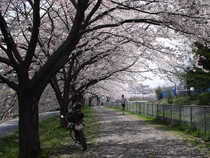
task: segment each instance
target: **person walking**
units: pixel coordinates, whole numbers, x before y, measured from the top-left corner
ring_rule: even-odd
[[[127,99],[123,96],[125,95],[122,95],[121,102],[123,114],[124,114],[125,104],[127,101]]]
[[[105,105],[104,104],[103,98],[101,101],[101,106]]]

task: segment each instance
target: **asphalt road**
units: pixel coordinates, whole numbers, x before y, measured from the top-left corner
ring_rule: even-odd
[[[0,124],[0,138],[7,136],[18,130],[18,127],[19,119],[15,119],[13,120],[7,121]],[[41,121],[47,118],[57,115],[59,115],[60,111],[56,111],[54,112],[50,112],[44,113],[39,115],[39,121]]]

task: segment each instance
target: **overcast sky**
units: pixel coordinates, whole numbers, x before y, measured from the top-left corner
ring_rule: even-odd
[[[173,86],[173,82],[172,84],[171,82],[167,80],[164,80],[160,79],[157,75],[156,77],[151,73],[146,73],[146,75],[150,77],[152,80],[141,81],[143,82],[140,82],[144,84],[142,85],[149,85],[151,89],[152,88],[155,88],[161,86],[159,87],[164,87],[164,86],[168,87],[169,86]]]

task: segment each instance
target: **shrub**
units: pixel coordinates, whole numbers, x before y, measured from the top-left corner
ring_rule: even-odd
[[[200,105],[210,105],[210,92],[206,93],[204,93],[199,95],[197,98],[197,104]]]
[[[162,95],[161,94],[162,90],[159,86],[155,91],[156,95],[158,100],[161,100],[162,99]]]
[[[209,133],[205,135],[203,139],[204,139],[205,142],[210,142],[210,133]]]

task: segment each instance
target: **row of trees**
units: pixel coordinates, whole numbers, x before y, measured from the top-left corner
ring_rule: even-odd
[[[204,45],[198,42],[195,42],[193,46],[194,47],[192,50],[192,58],[195,59],[190,62],[190,66],[184,67],[181,69],[181,73],[176,73],[176,76],[178,76],[180,81],[180,84],[184,85],[186,85],[182,87],[187,90],[187,93],[183,93],[182,91],[181,95],[183,95],[188,94],[189,96],[193,95],[194,94],[199,94],[207,92],[209,92],[210,84],[210,73],[209,75],[210,67],[210,50],[206,44]],[[155,90],[158,100],[162,99],[161,95],[162,93],[162,89],[159,87]],[[168,91],[167,98],[169,99],[173,96],[170,91],[171,91],[169,87],[167,91]],[[193,91],[192,91],[192,87],[193,87]],[[206,102],[207,104],[209,103],[207,102]],[[191,93],[192,92],[193,92],[193,94]]]
[[[75,102],[85,94],[102,90],[108,90],[113,91],[118,84],[123,83],[129,83],[137,78],[145,79],[146,77],[142,76],[142,72],[151,71],[156,74],[160,72],[166,72],[184,60],[183,56],[187,54],[184,47],[167,47],[164,42],[161,42],[163,38],[175,40],[181,36],[183,40],[188,38],[193,39],[200,40],[209,38],[209,7],[207,2],[197,0],[192,2],[177,0],[166,1],[162,0],[158,1],[148,1],[142,0],[136,1],[100,0],[95,1],[83,0],[60,1],[48,0],[23,0],[19,1],[13,0],[4,0],[0,5],[0,69],[0,83],[5,84],[16,92],[18,97],[19,113],[19,157],[36,157],[41,151],[38,130],[39,126],[38,109],[40,98],[47,85],[51,84],[61,108],[61,114],[65,114],[68,109],[68,105],[70,101]],[[152,69],[149,65],[150,61],[157,66]],[[139,76],[134,76],[133,73]]]

